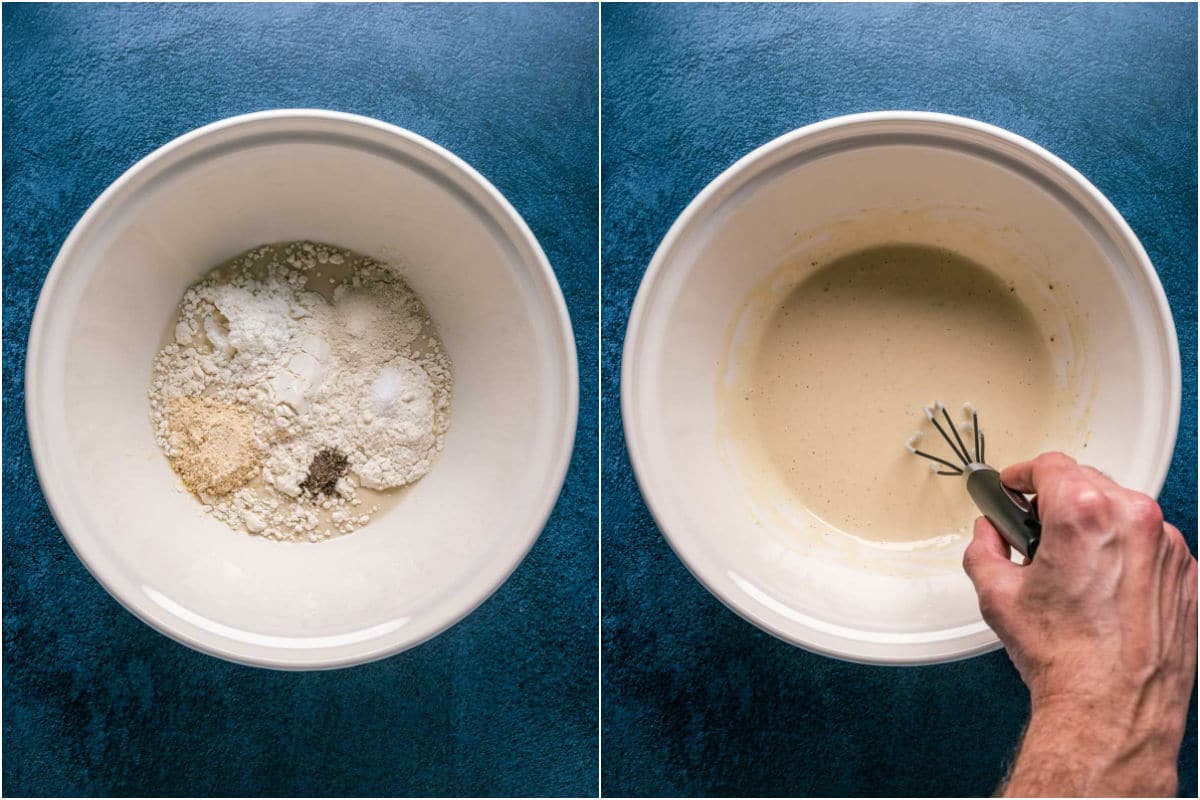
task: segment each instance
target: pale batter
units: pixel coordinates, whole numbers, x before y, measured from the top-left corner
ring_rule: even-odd
[[[886,542],[914,542],[966,531],[977,514],[959,478],[931,476],[927,463],[905,452],[904,443],[914,431],[925,430],[927,448],[941,455],[941,442],[920,409],[940,398],[960,420],[965,400],[977,406],[991,464],[1004,465],[1054,446],[1066,427],[1071,398],[1057,378],[1043,332],[1013,288],[976,263],[944,250],[896,244],[857,252],[820,267],[792,290],[763,322],[748,362],[721,394],[725,430],[743,445],[740,457],[760,462],[750,473],[771,474],[817,517],[852,536]]]

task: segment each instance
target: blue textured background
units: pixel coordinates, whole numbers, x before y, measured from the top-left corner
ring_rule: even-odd
[[[6,5],[3,10],[3,182],[4,794],[94,794],[177,795],[595,794],[597,784],[596,421],[597,8],[593,6],[82,6]],[[137,159],[182,133],[225,116],[274,107],[318,107],[360,113],[410,128],[457,153],[493,182],[527,220],[553,263],[575,325],[582,375],[578,445],[562,497],[543,535],[511,579],[467,620],[426,644],[382,662],[332,673],[286,674],[233,665],[191,651],[151,631],[111,600],[72,554],[48,513],[31,466],[24,424],[22,384],[28,326],[42,281],[60,244],[93,199]]]
[[[646,265],[669,226],[695,194],[742,154],[793,128],[843,113],[896,108],[950,112],[1000,125],[1043,145],[1081,170],[1120,209],[1148,250],[1170,298],[1180,339],[1184,372],[1183,420],[1173,468],[1161,500],[1167,515],[1196,542],[1196,6],[926,6],[896,5],[750,6],[608,5],[603,8],[603,475],[603,790],[606,795],[830,794],[835,795],[977,795],[990,793],[1000,779],[1027,712],[1027,693],[1002,652],[951,665],[906,669],[869,668],[829,660],[786,645],[737,618],[701,587],[668,549],[639,497],[624,448],[618,409],[619,358],[629,309]],[[1196,795],[1196,733],[1194,704],[1181,764],[1181,794]]]

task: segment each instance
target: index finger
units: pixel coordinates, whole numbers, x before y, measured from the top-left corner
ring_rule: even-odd
[[[1003,469],[1000,474],[1001,482],[1010,488],[1023,493],[1039,493],[1039,487],[1054,483],[1078,467],[1075,460],[1059,451],[1041,454],[1035,459],[1015,464]]]

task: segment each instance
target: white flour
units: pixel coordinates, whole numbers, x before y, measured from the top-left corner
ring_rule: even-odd
[[[331,246],[300,242],[258,248],[219,268],[184,294],[173,339],[155,358],[150,394],[151,418],[159,445],[173,462],[181,459],[180,444],[189,441],[173,430],[168,401],[177,396],[208,396],[246,409],[254,416],[254,445],[264,453],[261,476],[220,498],[197,492],[206,509],[233,527],[272,538],[318,540],[362,527],[375,509],[363,503],[360,487],[383,491],[414,482],[430,470],[447,431],[451,390],[450,363],[420,300],[395,273],[374,261]],[[319,467],[322,463],[344,465],[343,470]],[[336,454],[335,460],[315,458],[321,454]]]

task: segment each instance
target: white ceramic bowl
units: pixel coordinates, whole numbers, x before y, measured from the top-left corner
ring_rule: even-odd
[[[1170,311],[1153,267],[1132,231],[1111,204],[1076,171],[1041,148],[1006,131],[970,120],[929,113],[881,112],[832,119],[789,133],[744,157],[707,186],[675,222],[654,256],[637,295],[626,336],[622,376],[622,412],[630,457],[649,508],[677,555],[710,591],[744,618],[786,641],[835,657],[871,663],[928,663],[968,657],[1000,646],[980,616],[974,592],[959,566],[965,538],[942,546],[901,553],[851,544],[845,535],[801,539],[777,517],[753,511],[743,475],[718,446],[717,369],[742,302],[783,262],[819,250],[850,230],[857,248],[897,241],[946,246],[991,267],[1001,249],[1042,281],[1058,281],[1059,301],[1077,303],[1081,406],[1091,430],[1085,457],[1124,484],[1157,495],[1169,467],[1178,425],[1180,394],[1179,352]]]
[[[496,189],[456,156],[417,135],[372,119],[327,111],[279,110],[226,119],[184,135],[138,162],[98,198],[67,238],[45,282],[32,326],[26,377],[27,418],[35,465],[51,510],[78,557],[117,600],[155,629],[199,650],[242,663],[292,669],[340,667],[387,656],[426,640],[463,618],[499,587],[533,545],[555,502],[572,452],[577,408],[577,365],[569,318],[555,276],[529,228]],[[212,266],[258,244],[299,239],[321,240],[405,266],[403,272],[434,318],[454,366],[452,425],[435,468],[407,492],[401,503],[355,533],[317,544],[278,543],[235,532],[203,513],[194,497],[176,490],[177,480],[151,435],[147,395],[151,363],[182,292]]]

